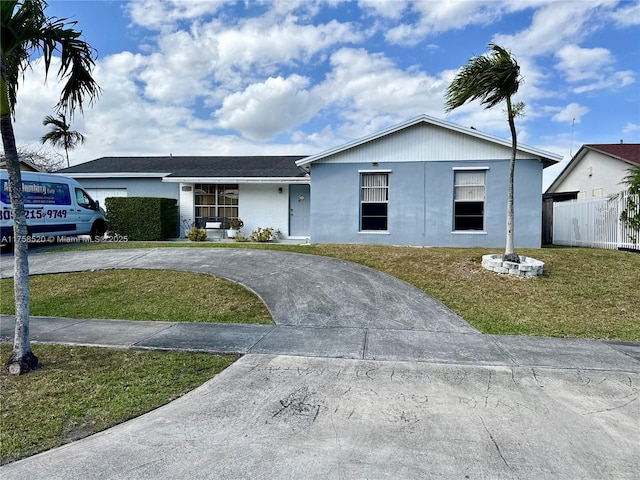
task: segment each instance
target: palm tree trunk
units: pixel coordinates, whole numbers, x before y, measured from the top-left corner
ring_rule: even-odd
[[[508,192],[507,204],[506,227],[506,240],[505,251],[503,257],[503,261],[511,261],[519,263],[519,257],[514,250],[514,178],[515,164],[517,149],[517,134],[515,126],[514,115],[510,97],[507,97],[507,108],[508,118],[512,139],[512,145],[510,162],[509,167]]]
[[[20,374],[40,368],[38,360],[31,350],[29,330],[29,309],[30,299],[27,230],[20,166],[8,103],[7,85],[2,75],[0,89],[1,104],[0,109],[0,128],[6,160],[10,188],[11,208],[14,225],[14,285],[16,322],[12,355],[4,364],[11,374]]]

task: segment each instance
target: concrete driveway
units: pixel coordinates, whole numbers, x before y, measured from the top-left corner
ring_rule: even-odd
[[[360,357],[342,358],[275,355],[266,347],[263,354],[249,353],[225,371],[191,393],[155,411],[91,437],[0,468],[1,478],[93,479],[166,478],[337,478],[545,478],[581,479],[588,478],[637,479],[640,468],[640,393],[640,365],[637,344],[482,335],[436,301],[400,281],[366,268],[337,260],[278,252],[219,249],[156,249],[32,255],[31,273],[109,268],[168,268],[214,274],[246,284],[264,299],[278,324],[260,339],[293,329],[313,331],[312,338],[350,329],[364,332],[365,343],[377,337],[374,352],[363,344]],[[48,325],[51,342],[58,335],[71,335],[67,329],[75,323],[67,318],[65,327]],[[11,258],[3,257],[0,264],[2,276],[11,276]],[[72,327],[77,332],[94,328],[98,324],[88,320]],[[99,323],[103,333],[126,323]],[[301,348],[294,335],[289,335],[290,346]],[[171,323],[149,338],[159,335],[175,327]],[[183,333],[183,341],[203,335]],[[398,361],[408,350],[411,362]]]

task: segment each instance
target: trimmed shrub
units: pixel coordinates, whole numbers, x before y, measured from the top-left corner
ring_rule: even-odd
[[[205,241],[207,238],[207,234],[205,229],[203,229],[199,228],[194,225],[187,233],[187,238],[191,241],[198,242]]]
[[[154,241],[178,237],[178,208],[176,199],[149,197],[110,197],[105,200],[109,230],[120,235],[124,236],[133,241]]]

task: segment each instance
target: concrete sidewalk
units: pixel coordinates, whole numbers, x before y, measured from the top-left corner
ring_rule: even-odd
[[[418,330],[373,329],[350,327],[319,327],[280,325],[259,325],[129,321],[121,320],[88,320],[66,318],[32,317],[30,321],[31,338],[34,343],[44,343],[129,348],[198,351],[214,353],[261,354],[394,361],[412,361],[461,365],[481,365],[615,371],[640,373],[640,342],[612,342],[588,340],[488,335],[478,335],[473,333],[437,332]],[[0,341],[7,342],[13,338],[14,316],[0,315]]]
[[[639,375],[630,373],[487,366],[468,366],[407,362],[390,362],[248,354],[204,385],[164,407],[96,435],[0,468],[2,480],[229,479],[591,479],[636,480],[640,469],[638,426],[640,416]]]

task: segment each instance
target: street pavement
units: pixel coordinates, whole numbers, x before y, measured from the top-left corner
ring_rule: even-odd
[[[260,295],[272,314],[276,325],[230,325],[32,317],[31,335],[34,342],[126,348],[170,349],[245,354],[240,360],[201,387],[166,406],[101,433],[0,468],[0,478],[106,478],[472,478],[593,478],[638,479],[640,468],[640,343],[483,335],[433,298],[397,279],[362,266],[330,258],[282,252],[238,249],[157,249],[31,254],[30,274],[121,268],[167,269],[212,274],[241,283]],[[0,317],[0,336],[4,342],[12,337],[13,316]],[[0,277],[12,276],[12,257],[1,256]]]

